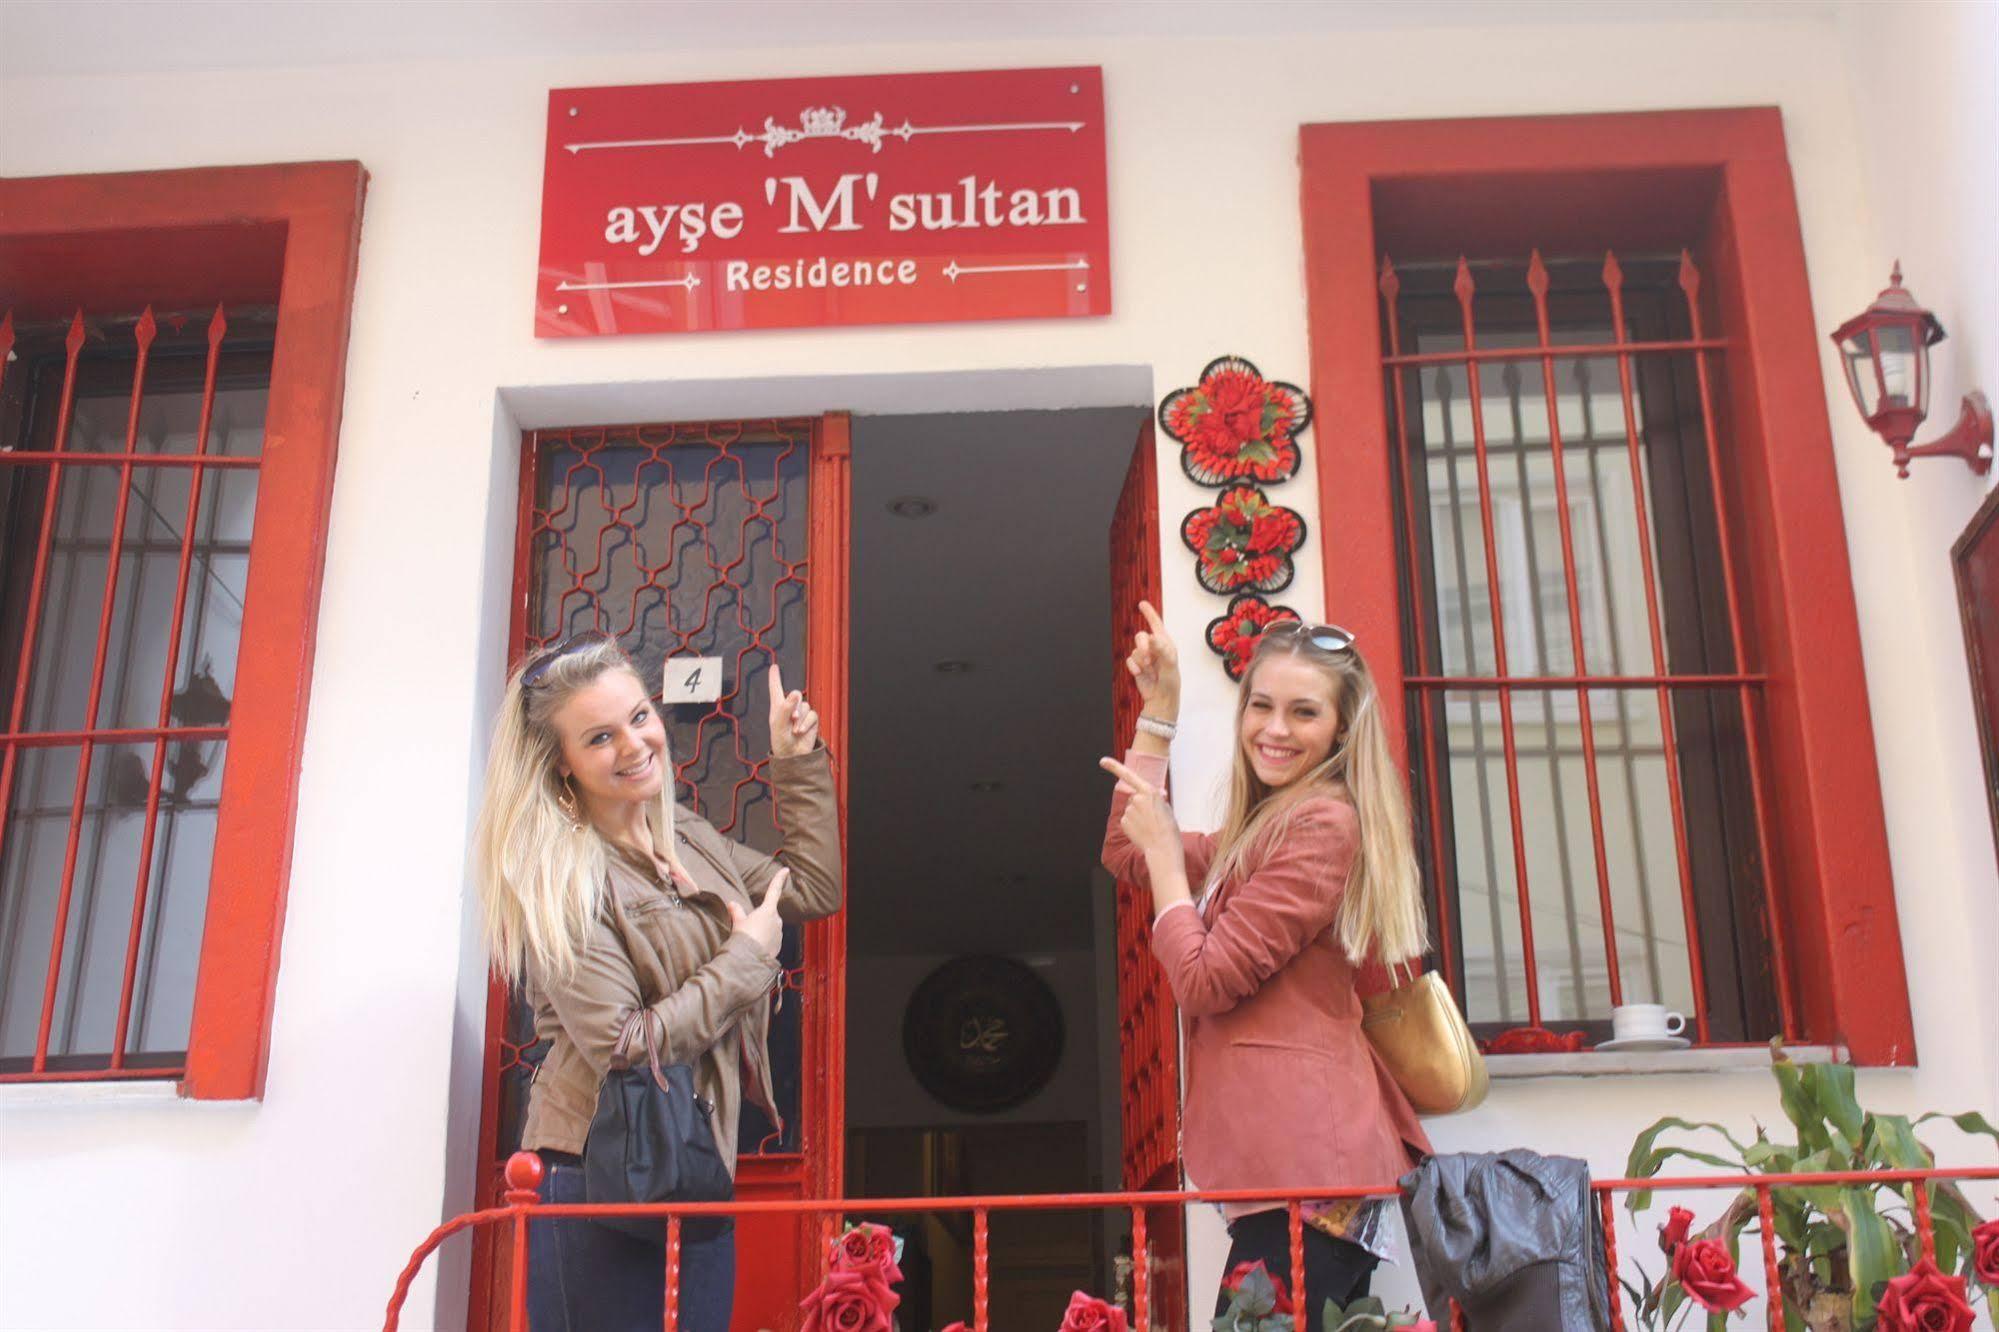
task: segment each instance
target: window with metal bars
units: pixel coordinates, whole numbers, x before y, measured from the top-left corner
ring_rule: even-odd
[[[1656,1001],[1685,1012],[1703,1043],[1759,1040],[1785,1031],[1782,938],[1767,922],[1762,779],[1754,738],[1742,723],[1762,689],[1728,558],[1728,516],[1716,480],[1722,442],[1699,303],[1699,270],[1690,257],[1519,258],[1381,267],[1386,384],[1392,426],[1413,794],[1440,952],[1481,1035],[1521,1026],[1585,1030],[1602,1039],[1614,1005]]]
[[[0,707],[5,709],[0,774],[0,1074],[181,1075],[186,1061],[230,724],[270,380],[271,313],[221,310],[194,316],[100,318],[13,330],[13,358],[0,377]]]

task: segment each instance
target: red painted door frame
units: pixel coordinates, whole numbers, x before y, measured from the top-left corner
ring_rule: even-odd
[[[1122,1088],[1122,1186],[1129,1190],[1172,1190],[1181,1187],[1179,1144],[1180,1114],[1179,1026],[1176,1004],[1150,948],[1152,915],[1149,892],[1136,882],[1120,881],[1116,888],[1116,940],[1120,1075]],[[1112,752],[1120,752],[1133,735],[1141,704],[1123,664],[1135,634],[1146,627],[1137,605],[1142,598],[1159,607],[1162,600],[1160,518],[1154,425],[1149,418],[1142,426],[1109,532],[1112,612],[1110,670],[1113,701]],[[1151,1264],[1146,1272],[1154,1321],[1173,1328],[1186,1324],[1184,1212],[1179,1207],[1146,1209]]]
[[[797,1152],[740,1159],[735,1196],[744,1201],[840,1197],[844,1187],[846,920],[844,912],[804,926],[808,970],[801,994],[803,1058],[812,1075],[800,1079],[800,1141]],[[807,644],[806,692],[820,712],[822,738],[832,756],[845,856],[847,803],[849,584],[851,560],[851,417],[841,411],[819,417],[812,432],[808,477]],[[738,1250],[750,1260],[739,1263],[735,1325],[744,1329],[791,1326],[800,1297],[819,1276],[827,1221],[754,1216],[738,1222]],[[498,1152],[501,1079],[518,1053],[506,1041],[509,999],[503,984],[489,984],[475,1207],[496,1206],[501,1181],[492,1166]],[[530,435],[523,438],[517,511],[516,557],[508,645],[511,658],[528,639],[528,578],[537,462]],[[505,1290],[505,1260],[489,1234],[475,1240],[467,1325],[470,1332],[500,1332],[506,1321],[491,1298]]]
[[[1470,216],[1473,235],[1499,252],[1665,241],[1700,251],[1716,325],[1729,342],[1721,360],[1729,454],[1741,464],[1730,477],[1754,664],[1770,678],[1761,715],[1777,797],[1772,803],[1770,889],[1790,930],[1798,1010],[1807,1040],[1846,1046],[1861,1065],[1912,1065],[1915,1049],[1821,360],[1780,113],[1774,107],[1658,113],[1308,125],[1301,132],[1302,200],[1315,398],[1329,423],[1316,433],[1323,530],[1341,534],[1323,549],[1328,604],[1367,641],[1393,733],[1402,744],[1404,663],[1376,275],[1386,231],[1449,239],[1444,220]],[[1673,239],[1673,200],[1692,211],[1693,239]]]

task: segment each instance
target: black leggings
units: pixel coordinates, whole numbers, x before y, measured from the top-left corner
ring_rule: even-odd
[[[1380,1260],[1359,1245],[1328,1235],[1307,1223],[1303,1232],[1307,1295],[1305,1315],[1297,1324],[1306,1329],[1318,1330],[1324,1302],[1332,1300],[1343,1306],[1369,1292],[1371,1275]],[[1272,1276],[1289,1283],[1291,1267],[1287,1208],[1252,1213],[1228,1224],[1232,1241],[1224,1276],[1241,1263],[1262,1260]],[[1214,1313],[1221,1316],[1229,1304],[1228,1291],[1219,1290]]]

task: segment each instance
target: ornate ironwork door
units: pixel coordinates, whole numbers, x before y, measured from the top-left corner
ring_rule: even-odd
[[[844,819],[845,787],[849,421],[839,416],[531,431],[524,438],[513,612],[512,659],[581,629],[613,631],[655,688],[668,658],[721,658],[720,694],[712,702],[665,706],[680,799],[728,835],[764,850],[778,845],[768,773],[764,668],[775,658],[788,680],[803,680],[834,758]],[[840,915],[785,933],[785,989],[770,1030],[780,1127],[747,1106],[739,1126],[738,1198],[838,1197],[843,1173],[845,925]],[[784,1218],[751,1216],[738,1223],[740,1264],[735,1326],[785,1329],[796,1322],[798,1301],[817,1274],[821,1227]],[[525,1057],[532,1033],[524,1007],[496,983],[489,1000],[478,1206],[493,1206],[507,1157],[517,1149],[530,1069]],[[483,1246],[474,1257],[471,1327],[499,1327],[508,1258],[502,1246]]]

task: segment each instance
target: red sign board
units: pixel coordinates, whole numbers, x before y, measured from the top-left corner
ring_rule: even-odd
[[[1093,316],[1111,312],[1101,70],[1090,67],[555,90],[550,95],[536,315],[537,337],[832,325]]]

